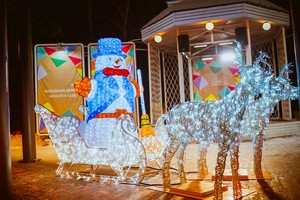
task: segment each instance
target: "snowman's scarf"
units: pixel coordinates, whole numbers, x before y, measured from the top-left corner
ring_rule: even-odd
[[[107,67],[103,69],[103,73],[107,76],[121,76],[128,77],[129,75],[129,71],[126,69],[116,69],[108,67]]]

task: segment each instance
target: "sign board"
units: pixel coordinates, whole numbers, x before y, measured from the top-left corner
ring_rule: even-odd
[[[78,111],[79,106],[84,104],[84,98],[75,93],[74,86],[74,82],[81,79],[85,76],[84,63],[84,48],[82,44],[40,44],[35,46],[35,88],[36,104],[40,104],[42,105],[59,116],[75,115],[81,119],[84,119],[84,115]],[[48,133],[43,122],[39,116],[36,116],[37,134]]]

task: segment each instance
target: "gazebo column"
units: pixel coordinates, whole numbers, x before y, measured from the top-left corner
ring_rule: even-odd
[[[192,56],[189,56],[188,59],[188,67],[189,73],[188,71],[189,77],[189,85],[190,97],[190,101],[194,101],[194,97],[193,92],[194,94],[193,87],[193,74],[191,73],[193,73],[192,69],[193,71],[192,66],[193,68],[192,63]]]
[[[246,46],[245,44],[246,58],[245,64],[248,65],[252,65],[252,59],[251,44],[251,37],[249,21],[247,19],[246,21],[246,25],[247,35],[247,39],[248,43]]]
[[[278,33],[277,38],[277,45],[276,43],[277,49],[277,54],[278,70],[280,71],[287,62],[288,64],[287,54],[286,41],[285,28],[283,27],[282,26]],[[290,120],[292,119],[292,113],[291,100],[289,99],[285,100],[282,100],[281,103],[281,114],[283,119]],[[289,75],[287,73],[287,79]]]
[[[300,39],[300,32],[299,27],[300,19],[299,21],[300,15],[298,11],[297,13],[296,6],[296,0],[290,0],[290,10],[292,15],[291,19],[292,17],[293,36],[294,46],[295,57],[295,61],[297,77],[298,90],[298,94],[300,97],[300,47],[299,43]],[[294,112],[297,112],[297,116],[299,120],[300,118],[300,100],[298,100],[298,110]]]
[[[1,97],[0,106],[1,111],[0,116],[0,178],[0,195],[1,199],[10,199],[11,195],[12,187],[11,159],[10,144],[10,120],[9,97],[8,62],[7,23],[7,0],[2,0],[4,1],[0,1],[0,25],[1,29],[0,34],[0,78],[0,99]]]
[[[180,97],[180,101],[181,103],[185,101],[184,83],[184,79],[183,66],[183,61],[182,54],[179,49],[179,44],[178,35],[179,35],[178,33],[176,38],[177,44],[177,50],[178,66],[178,71],[179,81]]]

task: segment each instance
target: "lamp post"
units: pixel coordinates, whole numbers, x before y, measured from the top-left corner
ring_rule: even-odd
[[[298,94],[300,97],[300,48],[299,44],[300,40],[299,41],[300,36],[299,23],[300,23],[299,16],[300,18],[299,10],[297,13],[296,6],[296,0],[290,0],[291,17],[293,32],[294,49],[295,57],[295,63],[297,75],[298,90]],[[299,118],[300,110],[300,100],[298,99],[299,104],[298,105],[298,116]]]
[[[0,194],[1,198],[6,199],[10,199],[12,182],[11,166],[10,143],[10,120],[9,101],[8,78],[8,56],[7,33],[7,2],[8,1],[4,0],[0,2],[0,30],[1,28],[0,35],[0,69],[0,99],[1,97],[0,106],[0,178]]]
[[[36,157],[36,145],[34,117],[34,81],[33,58],[33,53],[31,33],[31,8],[30,10],[31,0],[26,0],[20,5],[25,7],[22,10],[23,18],[23,22],[20,29],[24,30],[24,33],[20,35],[19,46],[20,44],[20,62],[22,66],[21,69],[22,80],[21,78],[22,86],[22,140],[23,160],[20,162],[35,162],[39,160]]]

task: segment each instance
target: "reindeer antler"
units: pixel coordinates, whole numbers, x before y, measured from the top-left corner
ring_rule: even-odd
[[[266,60],[270,58],[270,57],[267,53],[260,51],[259,50],[259,55],[255,61],[254,62],[254,66],[256,67],[260,66],[258,67],[261,67],[260,62],[264,64],[265,64],[264,70],[265,69],[269,75],[270,74],[272,73],[272,69],[271,64]]]
[[[237,47],[235,49],[237,55],[237,59],[235,61],[236,65],[237,63],[240,68],[243,67],[243,60],[242,51],[242,47],[240,42],[235,42],[237,43]]]
[[[285,64],[281,70],[279,74],[278,78],[285,78],[284,75],[286,73],[292,73],[292,70],[290,70],[290,66],[292,66],[292,64],[290,63],[286,64]]]

